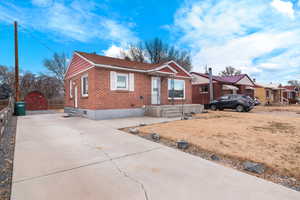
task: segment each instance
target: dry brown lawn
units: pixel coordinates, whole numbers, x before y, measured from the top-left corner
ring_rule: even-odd
[[[138,128],[142,133],[159,133],[161,136],[175,141],[183,139],[210,152],[243,160],[249,160],[262,163],[282,174],[293,176],[300,180],[300,116],[292,115],[277,115],[279,114],[269,115],[261,114],[257,111],[264,108],[259,108],[249,113],[226,112],[216,111],[198,115],[199,119],[185,120],[151,125]],[[294,107],[298,109],[300,107]]]
[[[257,111],[270,112],[282,111],[281,112],[283,111],[290,112],[300,112],[300,105],[289,105],[287,106],[258,106],[254,109]]]

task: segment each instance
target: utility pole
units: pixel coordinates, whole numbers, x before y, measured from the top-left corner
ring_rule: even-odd
[[[209,92],[210,96],[209,94],[210,100],[211,103],[214,99],[214,95],[213,92],[214,92],[213,87],[213,80],[212,75],[213,77],[212,72],[212,68],[209,68]]]
[[[18,102],[19,100],[19,66],[18,49],[18,28],[17,21],[15,21],[14,24],[14,34],[15,50],[15,101]]]

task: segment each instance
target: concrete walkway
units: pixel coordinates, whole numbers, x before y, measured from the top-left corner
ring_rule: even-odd
[[[113,120],[96,121],[80,118],[63,118],[61,114],[44,114],[27,116],[18,118],[17,139],[15,155],[12,196],[11,200],[122,200],[197,200],[201,199],[214,200],[296,200],[300,200],[300,193],[272,183],[202,159],[117,130],[117,128],[137,125],[141,122],[150,123],[164,121],[164,119],[146,118],[137,118]]]

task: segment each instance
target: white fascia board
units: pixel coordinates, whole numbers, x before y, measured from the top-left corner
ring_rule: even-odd
[[[166,63],[167,64],[174,62],[173,63],[175,64],[182,70],[190,76],[192,75],[181,66],[176,62],[172,60]]]
[[[168,68],[175,73],[178,73],[178,71],[173,68],[169,65],[167,64],[165,64],[161,66],[151,70],[147,70],[150,72],[154,71],[158,71],[166,67]]]

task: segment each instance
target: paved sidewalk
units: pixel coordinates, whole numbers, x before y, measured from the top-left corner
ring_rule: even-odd
[[[166,119],[148,118],[132,118],[113,120],[96,121],[80,118],[63,118],[61,114],[44,114],[19,117],[18,122],[13,181],[12,200],[114,200],[183,200],[204,199],[215,200],[219,199],[226,200],[296,200],[300,199],[300,193],[289,189],[217,164],[135,136],[121,132],[117,128],[137,125],[142,122],[149,123],[164,121]]]

